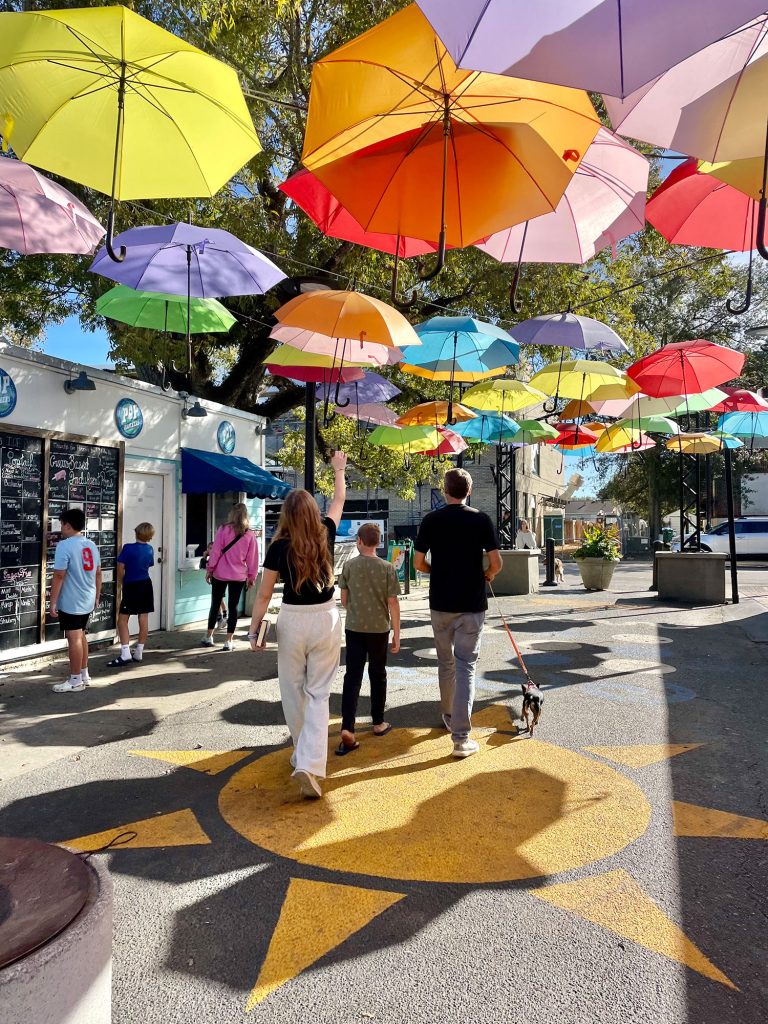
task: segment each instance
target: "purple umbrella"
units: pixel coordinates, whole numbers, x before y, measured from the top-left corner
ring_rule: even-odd
[[[518,344],[541,345],[587,350],[615,351],[625,353],[629,351],[625,344],[615,331],[606,324],[595,319],[567,312],[563,313],[541,315],[521,322],[510,330],[510,334]]]
[[[225,230],[199,227],[180,222],[161,227],[147,226],[130,229],[114,238],[114,247],[125,246],[127,251],[124,261],[117,263],[110,258],[106,248],[101,250],[90,267],[91,271],[135,289],[187,296],[189,307],[192,297],[206,298],[256,294],[262,294],[287,276],[264,255]],[[188,308],[187,336],[188,370],[191,370],[191,343]]]
[[[339,385],[338,396],[334,390],[334,396],[336,400],[340,397],[358,405],[373,403],[383,403],[400,394],[400,390],[385,378],[373,372],[366,372],[362,380]],[[327,399],[330,394],[330,385],[324,385],[319,389],[318,398]]]
[[[458,66],[477,71],[485,71],[605,93],[622,98],[694,53],[763,12],[766,0],[625,0],[538,0],[534,6],[527,0],[418,0],[419,5]]]
[[[27,164],[15,159],[0,159],[0,246],[25,254],[42,253],[62,253],[85,254],[93,253],[105,232],[104,228],[81,202],[65,188],[49,179]]]

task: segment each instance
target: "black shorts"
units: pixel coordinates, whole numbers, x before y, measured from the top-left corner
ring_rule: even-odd
[[[121,601],[119,609],[119,614],[130,615],[138,615],[154,612],[154,602],[153,585],[151,579],[146,579],[132,582],[123,583]]]
[[[58,620],[60,628],[63,633],[70,631],[86,630],[90,614],[74,614],[59,610],[58,615]]]

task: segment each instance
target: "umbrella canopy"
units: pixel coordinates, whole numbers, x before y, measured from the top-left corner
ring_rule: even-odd
[[[544,440],[543,443],[554,445],[563,450],[576,450],[594,446],[598,440],[598,435],[583,427],[574,427],[567,425],[562,428],[554,439],[550,440]]]
[[[379,426],[368,436],[368,443],[401,450],[404,454],[414,454],[421,453],[437,448],[441,440],[440,435],[435,427],[421,426],[400,427]]]
[[[0,14],[0,108],[6,120],[5,141],[26,161],[120,199],[213,196],[260,148],[235,70],[122,6]]]
[[[764,155],[760,157],[753,157],[736,160],[713,162],[700,162],[700,171],[709,175],[732,187],[749,198],[756,200],[761,199],[763,173],[765,162]]]
[[[717,425],[718,432],[727,433],[736,437],[768,437],[768,411],[764,412],[731,412],[721,416]]]
[[[268,371],[274,375],[299,383],[314,383],[324,385],[331,385],[355,382],[362,380],[364,376],[364,372],[361,367],[348,365],[344,367],[337,366],[333,367],[306,365],[285,365],[273,364],[267,361],[266,366]]]
[[[606,430],[609,425],[604,423],[596,422],[584,422],[580,425],[587,429],[588,429],[594,433],[599,434]]]
[[[470,443],[488,443],[492,444],[507,443],[517,440],[518,424],[508,416],[495,413],[483,413],[470,420],[458,424],[454,430]]]
[[[662,415],[656,415],[654,416],[642,416],[636,419],[626,418],[619,421],[615,426],[629,429],[633,429],[647,433],[653,433],[673,435],[679,433],[679,425],[672,420]]]
[[[614,455],[623,454],[632,454],[652,449],[656,447],[656,442],[646,434],[641,433],[636,441],[632,444],[611,449],[612,450],[601,453]]]
[[[446,381],[453,379],[454,383],[474,383],[503,375],[508,368],[504,366],[482,372],[478,371],[463,371],[457,368],[452,375],[450,369],[445,369],[433,371],[426,367],[403,362],[398,366],[402,372],[427,379]]]
[[[591,406],[595,414],[606,417],[618,418],[624,416],[625,412],[632,403],[634,399],[628,397],[616,399],[608,399],[601,397],[601,390],[599,387],[592,395],[588,404]]]
[[[183,296],[133,290],[125,286],[118,285],[99,297],[95,304],[97,312],[104,316],[133,326],[186,335],[188,327],[191,333],[226,333],[237,320],[217,299],[192,299],[188,308],[187,298]]]
[[[721,437],[699,432],[697,433],[682,433],[669,439],[664,443],[667,449],[684,454],[692,454],[701,455],[712,454],[723,449]]]
[[[616,388],[614,398],[626,394],[626,374],[606,362],[587,360],[572,360],[559,363],[552,363],[539,370],[531,379],[531,386],[551,395],[559,394],[561,397],[588,400],[597,387]]]
[[[518,431],[515,439],[515,443],[529,444],[553,440],[557,438],[560,432],[557,428],[546,422],[534,420],[521,420],[518,424]]]
[[[329,355],[299,349],[287,344],[281,344],[268,357],[268,363],[273,366],[331,368],[340,367],[340,361]],[[348,367],[363,367],[371,365],[369,360],[365,358],[360,359],[355,358],[344,361]]]
[[[725,392],[717,388],[713,388],[699,394],[686,395],[677,395],[660,398],[651,397],[641,394],[636,395],[621,411],[621,415],[636,422],[639,417],[653,416],[684,415],[691,412],[707,411],[720,402],[726,397]]]
[[[644,228],[649,166],[648,160],[634,148],[601,127],[577,169],[555,211],[496,233],[476,246],[501,262],[556,263],[583,264],[603,249]]]
[[[640,429],[630,426],[613,425],[606,428],[600,435],[595,446],[598,453],[609,452],[632,445],[640,440],[642,432]]]
[[[354,340],[394,347],[415,346],[421,344],[413,328],[404,315],[385,302],[355,291],[319,290],[300,294],[279,308],[274,315],[282,325],[313,331],[333,338]]]
[[[547,396],[544,392],[522,381],[503,378],[483,382],[472,387],[462,396],[463,404],[478,410],[504,413],[505,411],[509,413],[538,404],[546,400]]]
[[[417,0],[459,66],[546,81],[622,96],[646,83],[713,40],[719,38],[762,10],[759,2],[740,0],[732,5],[716,0],[646,0],[642,3],[632,3],[627,0],[581,0],[577,3],[547,2],[532,6],[522,0]]]
[[[353,402],[357,405],[386,402],[400,394],[400,390],[387,379],[371,371],[366,371],[362,378],[358,378],[355,382],[339,388],[339,394],[343,400]],[[329,389],[324,388],[318,391],[318,398],[329,398]]]
[[[768,412],[768,401],[761,395],[754,391],[735,388],[722,388],[726,393],[726,397],[719,403],[710,407],[710,411],[719,413],[740,412]]]
[[[385,405],[378,403],[350,404],[346,407],[336,407],[334,411],[339,414],[364,422],[368,425],[383,426],[392,426],[397,424],[397,414]]]
[[[435,251],[436,244],[412,237],[368,231],[360,224],[317,177],[306,169],[301,169],[278,187],[301,208],[324,234],[404,258],[423,255]]]
[[[0,158],[0,247],[10,249],[27,255],[37,253],[61,253],[88,254],[93,252],[106,231],[85,206],[65,188],[47,178],[32,167],[18,160]]]
[[[401,361],[402,353],[399,349],[390,347],[377,343],[356,341],[345,344],[346,339],[340,340],[316,332],[278,324],[270,332],[271,338],[295,349],[331,357],[336,361],[340,361],[343,353],[347,363],[359,362],[368,365],[393,365]]]
[[[438,427],[437,430],[441,438],[439,446],[437,448],[425,451],[424,454],[431,457],[442,456],[456,455],[467,449],[468,445],[466,441],[462,436],[446,427]]]
[[[695,159],[688,159],[676,167],[656,190],[646,206],[646,218],[670,243],[746,251],[756,248],[757,218],[757,203],[743,193],[712,176],[701,172]]]
[[[768,42],[766,16],[760,11],[753,21],[745,18],[741,28],[724,35],[668,70],[647,87],[635,91],[624,100],[605,97],[606,106],[613,128],[621,134],[708,161],[719,162],[762,156],[765,148],[766,105],[765,76]],[[685,21],[687,26],[698,19],[697,9]]]
[[[204,228],[180,222],[162,226],[146,226],[130,229],[116,236],[114,244],[127,246],[126,259],[118,264],[109,259],[106,250],[101,250],[90,267],[91,271],[135,289],[203,298],[256,294],[263,294],[287,276],[260,252],[223,229]]]
[[[422,13],[412,4],[314,64],[302,161],[344,205],[366,230],[439,240],[442,252],[446,244],[464,246],[496,231],[555,209],[580,161],[600,127],[587,93],[541,83],[459,71]]]
[[[511,339],[507,332],[496,326],[471,317],[455,316],[438,316],[416,326],[415,330],[421,342],[420,348],[405,348],[403,361],[409,371],[431,378],[467,382],[474,381],[492,372],[501,372],[507,367],[519,361],[519,345]]]
[[[734,449],[744,447],[744,442],[737,438],[729,434],[721,434],[719,435],[723,448]],[[762,437],[760,440],[764,440]]]
[[[560,420],[565,421],[577,420],[590,415],[594,414],[595,410],[589,402],[571,399],[562,410],[559,415]]]
[[[672,415],[679,416],[687,415],[691,413],[709,411],[715,406],[721,403],[723,396],[723,392],[718,388],[712,388],[700,393],[684,396],[678,405],[674,409]]]
[[[521,344],[530,344],[572,348],[582,350],[628,352],[627,347],[620,337],[606,324],[592,318],[565,312],[534,317],[517,324],[510,332],[513,339]]]
[[[672,343],[641,359],[628,368],[627,374],[645,394],[657,397],[700,393],[736,377],[741,372],[745,359],[745,354],[701,339]]]
[[[444,425],[452,418],[455,423],[475,419],[477,415],[470,409],[458,403],[450,403],[446,401],[432,401],[417,405],[399,416],[396,423],[401,426],[426,425]]]

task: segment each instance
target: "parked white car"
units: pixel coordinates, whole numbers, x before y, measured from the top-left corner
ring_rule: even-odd
[[[768,517],[742,517],[734,520],[737,558],[768,558]],[[729,540],[728,525],[726,521],[708,532],[701,532],[701,550],[729,554]],[[675,536],[671,546],[673,550],[680,551],[679,536]]]

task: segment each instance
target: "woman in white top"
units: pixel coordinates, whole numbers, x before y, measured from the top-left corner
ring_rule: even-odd
[[[515,547],[518,549],[526,549],[536,550],[538,546],[535,536],[531,531],[529,523],[525,520],[520,520],[520,526],[515,537]]]

